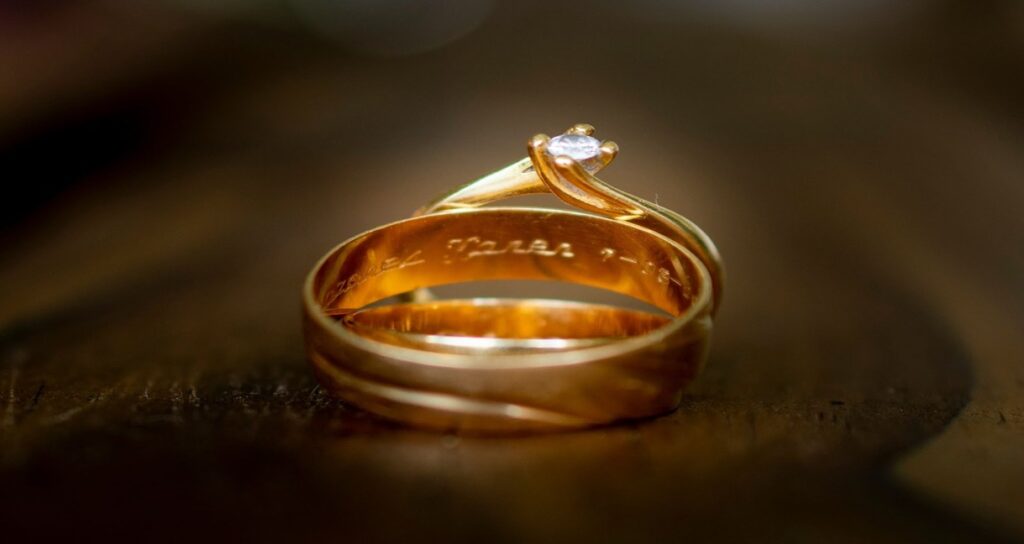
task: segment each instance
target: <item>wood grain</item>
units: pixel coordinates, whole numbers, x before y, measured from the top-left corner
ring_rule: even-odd
[[[0,282],[0,535],[11,540],[98,537],[121,540],[571,541],[1002,542],[1024,538],[1024,335],[1024,234],[1020,107],[1022,41],[1001,21],[1021,11],[1010,2],[967,11],[936,2],[907,19],[838,35],[718,26],[687,20],[624,20],[613,11],[557,8],[541,19],[525,8],[501,7],[481,29],[451,46],[420,56],[385,60],[360,59],[295,34],[277,35],[287,47],[266,46],[266,29],[216,30],[188,50],[198,62],[164,62],[160,78],[131,89],[137,108],[112,114],[132,116],[173,103],[182,116],[147,127],[137,142],[77,179],[4,232]],[[299,284],[316,257],[343,237],[404,215],[434,194],[519,158],[528,135],[559,130],[577,121],[591,122],[624,147],[607,180],[691,216],[716,239],[727,261],[728,285],[709,366],[677,412],[664,418],[594,431],[523,438],[470,438],[417,432],[375,419],[324,395],[304,362],[299,325]],[[550,37],[581,20],[599,40],[565,41],[566,55],[581,53],[569,69],[521,32]],[[217,89],[180,101],[158,81]],[[955,48],[937,39],[953,27],[962,46],[945,62],[922,61]],[[212,58],[229,46],[235,62]]]

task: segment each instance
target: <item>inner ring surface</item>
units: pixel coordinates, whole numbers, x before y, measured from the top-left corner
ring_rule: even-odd
[[[664,237],[641,227],[571,211],[510,208],[490,208],[447,212],[409,219],[374,229],[340,245],[317,266],[308,286],[315,301],[327,315],[345,315],[380,300],[418,288],[481,280],[541,280],[564,281],[605,289],[642,300],[676,317],[707,297],[706,271],[691,253]]]
[[[387,344],[440,353],[497,354],[551,352],[591,347],[649,333],[671,321],[667,316],[646,311],[583,302],[549,299],[472,298],[373,306],[343,316],[343,324],[358,335]]]
[[[563,338],[570,339],[610,339],[644,334],[667,323],[670,318],[659,314],[607,305],[563,300],[543,299],[472,298],[374,306],[344,316],[344,325],[366,335],[373,335],[377,331],[446,336],[467,336],[507,339]]]

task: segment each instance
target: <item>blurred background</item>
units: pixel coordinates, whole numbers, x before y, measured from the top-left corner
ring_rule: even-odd
[[[1020,0],[659,0],[566,2],[474,0],[261,0],[9,1],[0,3],[0,255],[0,522],[10,536],[175,539],[300,539],[511,541],[674,539],[873,542],[1024,541],[1024,10]],[[305,366],[299,325],[298,288],[309,267],[329,247],[352,234],[400,218],[448,187],[474,179],[523,156],[529,135],[560,132],[577,121],[591,123],[623,148],[604,180],[693,218],[716,240],[726,259],[729,280],[708,368],[676,414],[649,422],[560,436],[478,439],[420,433],[377,420],[324,395]]]

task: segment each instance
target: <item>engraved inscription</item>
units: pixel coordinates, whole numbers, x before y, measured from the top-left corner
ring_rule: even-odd
[[[554,257],[571,258],[575,257],[571,244],[564,242],[553,247],[546,239],[536,239],[528,243],[522,240],[513,240],[503,243],[493,240],[487,240],[477,236],[466,238],[456,238],[448,241],[444,262],[448,264],[459,261],[466,261],[477,258],[510,254],[517,255],[533,255],[545,257]]]
[[[415,250],[404,257],[392,256],[372,264],[366,269],[354,273],[335,284],[327,293],[325,306],[330,306],[338,301],[340,297],[362,284],[379,276],[388,271],[406,268],[424,263],[425,259],[421,258],[422,250]]]
[[[654,275],[658,283],[663,285],[672,284],[682,288],[686,294],[690,294],[690,289],[689,282],[684,278],[682,281],[676,278],[668,268],[660,267],[654,262],[649,260],[642,262],[634,257],[620,254],[616,249],[610,248],[603,248],[600,253],[602,262],[607,262],[610,260],[615,260],[639,268],[640,275]]]

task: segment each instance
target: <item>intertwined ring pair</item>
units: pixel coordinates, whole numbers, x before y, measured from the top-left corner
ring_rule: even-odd
[[[594,176],[618,154],[616,143],[594,139],[592,126],[579,124],[553,139],[539,134],[528,141],[528,157],[438,198],[409,218],[356,235],[334,248],[315,265],[303,288],[306,346],[312,364],[323,385],[344,399],[374,413],[411,424],[441,430],[489,432],[571,429],[657,415],[675,409],[685,386],[696,376],[707,355],[712,319],[721,299],[723,277],[720,258],[711,240],[690,221],[670,210],[615,189]],[[637,298],[658,309],[658,313],[585,303],[554,300],[481,298],[435,301],[425,289],[443,284],[512,279],[563,281],[601,288]],[[512,196],[549,191],[578,210],[483,206]]]

